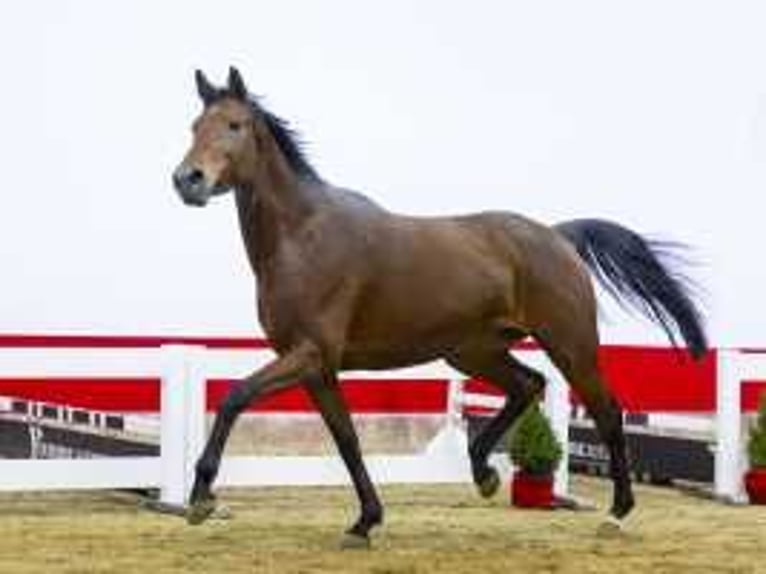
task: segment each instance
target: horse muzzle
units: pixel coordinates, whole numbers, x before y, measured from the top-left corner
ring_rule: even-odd
[[[187,205],[198,207],[204,207],[208,202],[211,197],[221,195],[229,191],[231,187],[214,183],[210,183],[201,170],[182,165],[173,172],[173,183],[183,202]]]

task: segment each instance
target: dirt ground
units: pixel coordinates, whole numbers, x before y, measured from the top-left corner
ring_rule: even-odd
[[[0,572],[16,574],[35,573],[75,574],[92,573],[315,573],[490,573],[511,572],[644,573],[766,573],[766,507],[729,507],[666,489],[637,487],[638,506],[628,523],[628,533],[615,538],[596,534],[610,490],[606,481],[579,477],[574,480],[575,493],[595,501],[603,508],[596,512],[510,510],[502,493],[490,502],[481,500],[469,486],[388,487],[381,490],[387,509],[387,524],[375,534],[371,551],[339,551],[339,535],[356,510],[350,489],[337,488],[236,490],[222,492],[222,498],[234,515],[228,520],[215,520],[198,527],[189,527],[178,517],[155,514],[138,507],[133,496],[120,493],[40,494],[3,494],[0,498]]]

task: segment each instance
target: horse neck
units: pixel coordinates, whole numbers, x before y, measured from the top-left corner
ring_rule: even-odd
[[[281,243],[290,239],[323,202],[325,194],[321,182],[310,182],[294,173],[280,152],[276,149],[259,163],[254,162],[250,178],[236,189],[236,200],[242,235],[250,262],[257,276],[263,273],[268,261],[278,249]]]

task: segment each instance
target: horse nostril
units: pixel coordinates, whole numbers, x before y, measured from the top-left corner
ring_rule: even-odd
[[[194,168],[182,167],[173,172],[173,183],[178,190],[181,190],[193,187],[204,181],[204,174],[200,169]]]
[[[194,185],[200,182],[204,179],[204,175],[202,171],[198,169],[194,169],[190,171],[187,177],[187,181],[191,184]]]

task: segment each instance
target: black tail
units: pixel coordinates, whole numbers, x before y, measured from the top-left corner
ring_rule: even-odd
[[[685,342],[692,356],[699,359],[707,350],[707,340],[702,323],[700,312],[689,294],[688,281],[670,266],[673,260],[669,259],[671,244],[648,241],[638,234],[615,223],[594,219],[581,219],[558,224],[553,227],[570,241],[604,288],[621,304],[627,302],[663,328],[673,345],[677,346],[678,334]]]

